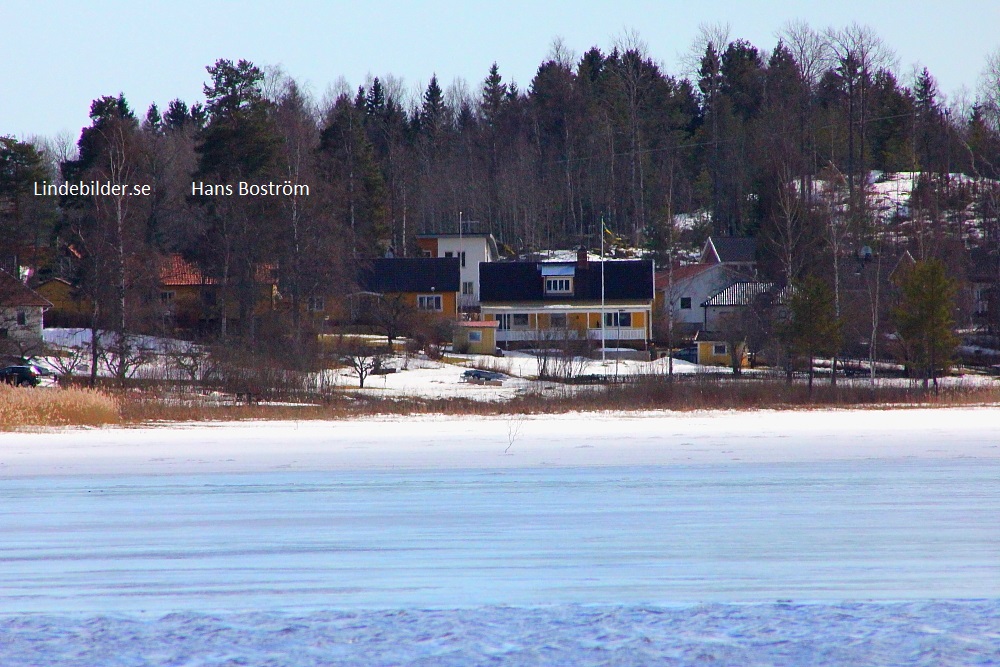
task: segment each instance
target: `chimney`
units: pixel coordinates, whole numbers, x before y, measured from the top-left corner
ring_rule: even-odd
[[[578,249],[577,254],[577,268],[583,270],[588,268],[589,261],[587,248],[581,245]]]

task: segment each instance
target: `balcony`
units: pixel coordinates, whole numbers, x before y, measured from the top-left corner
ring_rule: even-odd
[[[572,329],[563,330],[553,329],[514,329],[510,330],[497,330],[496,335],[496,342],[526,342],[545,341],[578,340],[582,337],[583,332]],[[604,340],[609,341],[644,341],[647,335],[644,328],[615,328],[609,327],[604,330]],[[589,340],[600,341],[602,337],[602,330],[599,328],[586,330],[586,336]]]

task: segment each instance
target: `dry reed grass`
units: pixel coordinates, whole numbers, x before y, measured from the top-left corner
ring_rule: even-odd
[[[163,400],[152,393],[131,395],[121,406],[125,422],[270,419],[346,419],[370,416],[402,416],[416,414],[437,414],[455,416],[500,416],[516,414],[553,414],[569,412],[660,410],[690,411],[695,410],[815,409],[824,407],[859,408],[955,407],[1000,404],[1000,386],[971,385],[943,388],[938,395],[915,387],[817,386],[811,391],[803,384],[788,384],[780,380],[731,380],[717,378],[693,378],[671,382],[661,377],[649,377],[628,384],[580,388],[566,387],[552,391],[524,394],[507,401],[478,401],[462,398],[435,399],[408,397],[388,397],[366,392],[339,392],[313,405],[226,405],[213,401],[188,400],[182,404]]]
[[[97,426],[120,423],[121,419],[118,399],[110,394],[95,390],[80,388],[53,389],[19,388],[0,383],[0,431],[6,431],[37,427],[66,426]]]
[[[718,377],[684,377],[671,381],[664,377],[652,376],[619,385],[579,387],[562,386],[543,392],[526,393],[504,402],[478,401],[462,398],[434,399],[411,397],[388,397],[370,392],[341,391],[321,396],[300,394],[284,399],[298,401],[293,404],[267,403],[242,405],[214,396],[203,396],[193,392],[173,393],[152,387],[115,392],[77,388],[55,390],[19,389],[0,385],[0,430],[50,426],[124,424],[138,424],[159,421],[201,421],[347,419],[374,416],[403,416],[417,414],[437,414],[455,416],[494,416],[580,412],[662,410],[743,410],[772,409],[950,407],[1000,404],[1000,384],[945,387],[938,394],[910,386],[815,386],[811,391],[802,383],[789,384],[777,379],[725,379]]]

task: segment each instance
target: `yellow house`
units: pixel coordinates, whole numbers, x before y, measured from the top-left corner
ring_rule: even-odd
[[[457,319],[459,305],[460,273],[460,260],[456,258],[421,258],[389,258],[377,259],[361,274],[359,282],[362,287],[362,293],[382,298],[399,300],[412,309],[428,314]]]
[[[174,254],[163,258],[160,268],[160,300],[165,314],[178,328],[191,329],[205,326],[219,319],[221,312],[221,285],[217,279],[204,275],[198,267],[185,260],[180,255]],[[261,315],[275,308],[278,293],[273,268],[267,265],[258,266],[255,278],[255,291],[254,314]],[[239,318],[239,304],[234,296],[227,301],[226,311],[227,319],[234,321]]]
[[[499,262],[480,265],[483,321],[497,322],[496,343],[503,348],[530,347],[563,341],[586,341],[589,345],[647,350],[652,335],[653,279],[653,263],[647,260],[624,260],[590,261],[582,248],[576,262]]]
[[[78,293],[69,281],[59,278],[53,278],[44,281],[34,290],[53,305],[45,314],[46,325],[50,327],[58,327],[81,328],[90,326],[92,306],[89,300]]]

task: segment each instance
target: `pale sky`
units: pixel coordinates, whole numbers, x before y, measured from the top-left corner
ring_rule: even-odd
[[[460,77],[475,91],[495,60],[505,80],[514,79],[524,91],[557,36],[578,56],[595,44],[607,52],[624,31],[637,31],[653,57],[671,74],[681,74],[680,55],[687,51],[703,23],[730,23],[730,37],[746,39],[767,53],[776,43],[775,33],[790,19],[806,20],[813,28],[842,27],[854,22],[871,26],[898,55],[900,80],[909,83],[914,63],[929,67],[943,93],[953,99],[963,86],[972,97],[988,53],[1000,48],[1000,0],[907,0],[839,0],[832,2],[725,0],[602,1],[490,2],[400,1],[332,2],[220,2],[179,0],[157,3],[136,1],[42,2],[0,0],[0,23],[5,27],[0,49],[0,134],[52,136],[63,131],[77,137],[87,120],[92,99],[122,92],[141,118],[151,101],[163,108],[177,96],[189,103],[202,101],[207,66],[220,58],[247,59],[259,65],[279,65],[320,99],[342,76],[354,90],[370,75],[394,74],[413,90],[436,73],[444,88]]]

